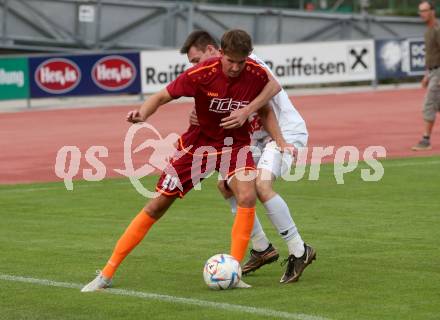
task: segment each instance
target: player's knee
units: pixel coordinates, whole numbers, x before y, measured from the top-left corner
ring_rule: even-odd
[[[225,188],[224,185],[224,180],[219,180],[217,183],[217,189],[223,194]]]
[[[217,188],[219,191],[223,196],[226,199],[230,198],[233,195],[231,191],[226,189],[225,182],[224,180],[219,180],[217,184]]]
[[[157,219],[161,216],[163,211],[161,207],[156,203],[152,202],[150,202],[146,204],[144,208],[144,211],[153,218]]]
[[[173,201],[174,199],[169,198],[164,196],[160,196],[157,198],[152,199],[144,206],[144,211],[153,218],[157,220],[158,219],[165,213]]]
[[[220,180],[219,182],[218,180],[217,187],[218,189],[224,198],[224,199],[228,199],[234,196],[234,195],[231,189],[229,189],[228,185],[227,185],[225,180]]]
[[[275,193],[272,188],[272,184],[271,181],[268,181],[257,179],[256,184],[256,189],[258,198],[261,202],[265,202],[272,198],[273,197]]]
[[[255,206],[256,202],[256,195],[255,190],[251,189],[252,190],[244,190],[238,193],[240,194],[236,195],[237,201],[238,206],[243,207],[250,208]]]

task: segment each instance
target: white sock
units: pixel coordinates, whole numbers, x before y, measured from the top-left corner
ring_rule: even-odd
[[[233,196],[231,197],[226,199],[230,204],[232,214],[235,215],[237,211],[237,202],[235,197]]]
[[[269,241],[264,232],[257,216],[256,214],[252,231],[251,236],[251,238],[252,248],[257,251],[261,252],[268,248],[269,244],[270,244]],[[230,205],[232,214],[235,215],[237,211],[237,204],[236,200],[234,196],[231,197],[226,200],[230,203]]]
[[[298,258],[302,256],[303,256],[304,252],[305,252],[304,243],[298,232],[293,238],[287,241],[288,250],[290,255],[292,254],[296,257]]]
[[[287,205],[283,199],[277,194],[273,197],[267,201],[263,204],[267,210],[267,214],[270,220],[277,230],[281,236],[286,242],[289,250],[289,254],[293,254],[297,257],[301,257],[304,253],[304,243],[291,216],[290,211]]]
[[[270,243],[264,232],[257,216],[255,214],[255,218],[253,228],[251,235],[252,248],[256,251],[261,252],[268,248]]]

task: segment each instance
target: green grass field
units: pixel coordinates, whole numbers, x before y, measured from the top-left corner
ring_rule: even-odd
[[[62,183],[0,186],[0,319],[261,319],[284,318],[309,320],[318,319],[440,319],[440,157],[384,161],[385,175],[381,181],[368,183],[360,180],[360,169],[345,175],[345,185],[336,185],[332,165],[322,165],[319,181],[278,182],[276,188],[293,210],[295,220],[304,239],[317,249],[317,260],[306,270],[298,283],[281,286],[278,281],[284,270],[278,262],[265,267],[244,279],[254,287],[246,290],[210,291],[202,280],[202,269],[206,259],[216,253],[229,251],[229,237],[232,220],[228,207],[216,191],[214,177],[205,181],[201,191],[193,191],[183,200],[179,200],[124,262],[115,277],[114,288],[121,290],[86,294],[79,292],[78,286],[92,280],[95,270],[103,267],[116,241],[129,222],[146,202],[125,179],[110,179],[100,182],[74,181],[74,191],[66,191]],[[257,211],[269,237],[280,250],[282,259],[287,257],[287,250],[282,239],[275,233],[259,204]],[[157,178],[152,176],[146,180],[147,185],[153,186]],[[23,278],[41,279],[31,284]]]

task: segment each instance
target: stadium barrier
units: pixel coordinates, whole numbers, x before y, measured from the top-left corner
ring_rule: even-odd
[[[190,66],[186,58],[176,50],[168,50],[98,54],[56,55],[0,58],[0,100],[15,99],[28,99],[48,97],[81,96],[88,96],[114,94],[148,94],[159,90]],[[270,45],[255,45],[255,53],[266,62],[283,86],[356,82],[369,81],[374,84],[379,80],[420,76],[424,71],[424,41],[420,38],[402,39],[360,40]]]

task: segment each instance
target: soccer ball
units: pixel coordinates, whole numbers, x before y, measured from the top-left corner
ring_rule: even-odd
[[[231,289],[235,287],[241,279],[242,273],[241,267],[239,263],[235,258],[230,255],[226,254],[216,254],[207,260],[204,267],[203,275],[205,283],[207,284],[209,288],[218,290]]]

